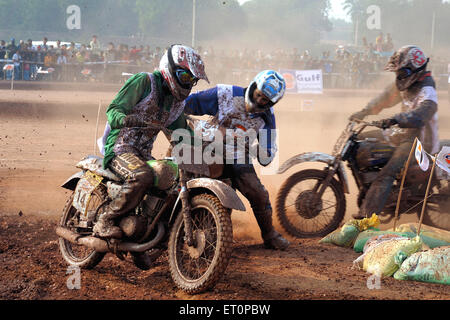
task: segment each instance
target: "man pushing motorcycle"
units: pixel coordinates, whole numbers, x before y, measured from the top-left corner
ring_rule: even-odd
[[[416,136],[423,143],[424,149],[433,154],[439,151],[437,100],[437,94],[435,88],[435,83],[430,73],[426,68],[429,60],[420,48],[409,44],[397,50],[390,58],[385,70],[396,73],[396,81],[390,85],[378,96],[369,102],[366,107],[350,116],[349,121],[363,120],[367,115],[376,115],[386,108],[391,108],[402,101],[402,111],[392,117],[375,122],[383,131],[361,133],[361,138],[373,137],[387,142],[396,148],[388,163],[384,166],[368,190],[360,209],[359,213],[352,215],[358,219],[368,217],[373,213],[379,214],[382,210],[390,192],[396,176],[402,169],[407,159]]]
[[[198,80],[203,79],[209,82],[204,69],[204,64],[201,58],[192,48],[181,45],[173,45],[165,53],[161,59],[159,69],[151,73],[142,72],[131,77],[120,90],[106,111],[108,123],[110,130],[106,130],[104,138],[106,139],[105,152],[103,163],[104,168],[108,168],[124,180],[123,187],[117,197],[109,203],[93,229],[95,235],[105,238],[119,238],[123,235],[121,229],[115,225],[114,221],[136,207],[143,197],[146,190],[154,184],[154,170],[147,165],[146,161],[153,159],[151,154],[154,142],[161,128],[167,128],[173,130],[187,127],[183,112],[184,106],[183,100],[187,97]],[[135,253],[134,261],[137,265],[145,268],[148,262],[145,253]]]
[[[266,133],[267,143],[261,145],[261,136],[258,136],[260,147],[267,153],[257,157],[261,165],[266,166],[272,161],[276,151],[274,137],[275,127],[275,119],[272,107],[283,97],[285,90],[285,81],[279,73],[271,70],[266,70],[259,73],[251,82],[247,88],[230,85],[221,85],[190,95],[186,100],[185,113],[192,115],[213,115],[212,122],[217,123],[221,131],[232,130],[243,133],[251,131],[263,134]],[[242,164],[237,158],[232,159],[232,163],[227,163],[225,167],[225,174],[231,178],[233,187],[239,190],[249,201],[258,224],[260,228],[265,248],[285,250],[290,244],[274,228],[272,222],[272,209],[268,192],[259,179],[247,154]]]

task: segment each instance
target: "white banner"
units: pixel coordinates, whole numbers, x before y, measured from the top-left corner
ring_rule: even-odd
[[[297,70],[295,71],[297,90],[298,93],[323,94],[323,83],[322,70],[318,69],[319,70]]]
[[[429,166],[429,160],[427,155],[424,151],[421,143],[418,139],[417,142],[415,152],[415,157],[420,167],[423,171],[427,171],[427,170]]]
[[[436,163],[439,167],[449,173],[450,173],[450,146],[444,146],[437,156]]]

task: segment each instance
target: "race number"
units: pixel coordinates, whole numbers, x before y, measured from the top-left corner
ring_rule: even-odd
[[[89,171],[86,171],[83,177],[79,181],[75,190],[74,194],[73,203],[73,207],[77,209],[82,215],[86,216],[87,212],[87,208],[89,204],[91,197],[92,193],[102,181],[103,177],[97,175]]]

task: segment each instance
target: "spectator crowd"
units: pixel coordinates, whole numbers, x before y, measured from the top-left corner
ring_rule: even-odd
[[[17,44],[13,38],[7,45],[4,40],[0,40],[0,79],[11,79],[13,72],[2,69],[5,64],[14,64],[14,78],[18,80],[86,81],[121,82],[135,72],[155,70],[165,49],[157,46],[153,50],[149,45],[131,46],[110,42],[103,46],[95,34],[88,44],[81,44],[73,42],[49,41],[44,37],[42,41],[22,40]],[[382,74],[387,61],[395,49],[390,33],[385,37],[381,32],[372,44],[363,37],[362,46],[354,47],[337,46],[334,50],[323,51],[320,56],[314,56],[307,50],[300,51],[296,48],[289,50],[278,49],[272,51],[241,49],[243,50],[219,50],[217,53],[213,47],[207,49],[196,47],[205,61],[210,79],[214,82],[231,83],[245,85],[260,69],[270,69],[281,70],[285,69],[306,70],[322,69],[324,88],[370,88]]]

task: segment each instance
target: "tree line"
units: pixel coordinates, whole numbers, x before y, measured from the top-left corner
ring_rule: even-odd
[[[165,39],[173,43],[191,43],[192,27],[193,0],[0,0],[0,30],[55,32],[64,36],[68,40],[86,41],[94,34],[104,37],[112,36],[131,37],[138,36]],[[243,46],[268,48],[278,46],[303,48],[318,44],[322,33],[332,31],[334,26],[329,17],[330,0],[251,0],[242,5],[236,0],[196,0],[195,37],[199,43],[215,41],[225,47]],[[443,0],[346,0],[345,5],[352,18],[353,26],[357,20],[359,40],[363,37],[373,38],[381,31],[391,34],[397,44],[415,43],[426,46],[430,44],[431,31],[433,16],[435,20],[435,45],[450,47],[450,38],[447,34],[450,29],[450,2]],[[369,15],[366,10],[369,5],[376,5],[380,7],[381,30],[369,30],[365,23]],[[81,13],[81,29],[69,30],[65,24],[68,17],[67,8],[71,5],[78,5]]]

